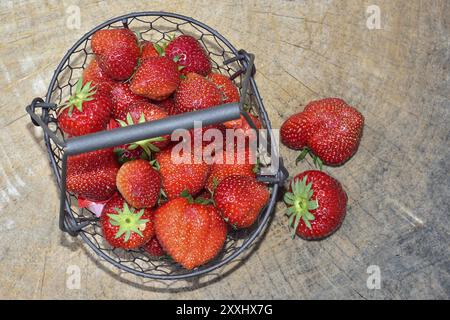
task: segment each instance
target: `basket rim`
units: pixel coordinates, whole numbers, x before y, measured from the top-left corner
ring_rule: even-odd
[[[229,263],[246,250],[264,230],[273,211],[276,203],[279,185],[273,182],[270,200],[261,213],[260,224],[249,235],[240,247],[227,257],[205,268],[196,269],[183,273],[171,275],[163,274],[154,274],[143,272],[123,264],[115,260],[110,256],[101,250],[82,230],[79,234],[85,243],[99,256],[119,269],[144,278],[159,280],[179,280],[186,279],[203,275],[224,266]],[[112,18],[98,25],[83,35],[66,53],[61,60],[54,72],[45,97],[45,102],[50,103],[52,92],[58,76],[72,53],[84,42],[97,31],[117,22],[125,22],[135,17],[152,16],[162,16],[180,19],[189,22],[205,29],[223,42],[231,51],[236,56],[239,54],[237,49],[224,37],[216,30],[201,22],[190,17],[174,13],[159,11],[144,11],[142,12],[134,12]],[[260,95],[257,89],[253,76],[250,76],[250,87],[254,94],[260,109],[261,115],[264,119],[268,130],[271,131],[271,124]],[[48,152],[51,162],[53,171],[56,176],[58,184],[60,184],[61,178],[56,161],[55,157],[52,151],[52,143],[46,133],[44,137]],[[68,210],[68,214],[71,218],[75,218],[71,210]],[[70,209],[67,200],[66,195],[66,208]]]

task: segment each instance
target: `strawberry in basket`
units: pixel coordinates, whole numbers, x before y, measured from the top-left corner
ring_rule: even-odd
[[[177,110],[181,113],[204,109],[222,104],[222,93],[218,87],[212,82],[199,74],[193,73],[188,73],[185,78],[181,82],[175,94],[175,103]]]
[[[140,54],[140,50],[136,36],[130,29],[110,29],[108,30],[98,30],[92,37],[91,45],[93,51],[96,55],[99,66],[106,75],[112,79],[117,80],[126,80],[131,77],[137,65]]]
[[[268,201],[270,196],[269,191],[265,185],[257,181],[254,177],[238,175],[233,175],[225,178],[220,182],[214,191],[214,203],[221,213],[223,217],[229,224],[235,228],[246,228],[251,226],[257,219],[262,209],[264,208]]]
[[[176,37],[169,42],[165,48],[165,56],[176,61],[182,67],[181,72],[185,75],[192,72],[205,76],[211,72],[212,65],[209,57],[205,50],[197,40],[191,36],[187,35],[181,35]]]
[[[101,215],[101,223],[103,234],[108,243],[114,247],[129,249],[134,249],[142,246],[154,236],[154,212],[150,209],[141,209],[139,210],[132,207],[120,196],[116,194],[111,200],[107,202]]]
[[[156,235],[162,247],[175,261],[179,263],[185,268],[190,270],[211,260],[220,252],[224,245],[227,232],[227,227],[216,208],[211,205],[206,205],[195,203],[190,199],[181,197],[169,201],[158,208],[155,214],[155,229]]]
[[[109,92],[103,87],[98,87],[89,82],[83,85],[82,77],[76,84],[74,93],[64,105],[58,110],[57,119],[59,127],[70,136],[79,136],[99,131],[105,130],[111,116],[112,104]]]
[[[150,99],[159,101],[168,98],[177,88],[180,82],[180,75],[177,64],[169,58],[162,56],[158,56],[156,57],[150,57],[142,61],[131,81],[130,87],[133,92],[138,95],[144,96]]]
[[[112,111],[112,115],[113,119],[126,120],[126,114],[127,116],[129,106],[136,102],[144,102],[148,101],[146,98],[135,94],[131,91],[129,83],[117,83],[113,85],[111,92],[111,97],[113,105]]]
[[[87,200],[94,201],[101,201],[108,200],[116,191],[116,177],[119,169],[119,165],[116,160],[112,149],[106,149],[98,150],[69,157],[67,161],[67,190]]]

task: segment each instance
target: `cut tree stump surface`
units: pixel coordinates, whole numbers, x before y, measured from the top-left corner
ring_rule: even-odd
[[[450,104],[450,1],[281,1],[272,1],[86,1],[2,1],[0,5],[1,28],[0,61],[2,95],[0,109],[0,298],[100,298],[192,299],[275,298],[279,299],[342,298],[359,299],[450,298],[449,220],[450,158],[449,138]],[[174,12],[194,17],[219,31],[238,48],[243,48],[256,55],[256,80],[274,128],[278,128],[289,115],[300,111],[308,101],[329,96],[341,97],[361,111],[366,119],[363,138],[357,154],[343,167],[324,169],[342,182],[349,196],[347,217],[337,233],[323,241],[311,242],[290,238],[286,218],[281,212],[285,205],[279,203],[264,237],[246,259],[238,261],[214,275],[188,281],[166,283],[142,279],[123,273],[97,258],[80,240],[61,233],[58,228],[58,192],[43,142],[41,130],[32,126],[23,108],[35,97],[44,96],[54,70],[65,52],[86,32],[107,19],[130,12],[152,10]],[[281,146],[281,151],[291,175],[313,167],[311,161],[294,166],[295,152]],[[380,29],[369,29],[366,23],[370,4],[380,7]],[[373,290],[367,286],[369,265],[379,267],[382,288]],[[80,29],[70,30],[66,25],[73,8],[77,4],[81,11]],[[80,289],[72,289],[70,275],[80,269]]]

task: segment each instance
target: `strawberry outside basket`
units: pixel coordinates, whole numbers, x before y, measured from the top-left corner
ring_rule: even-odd
[[[280,157],[278,169],[270,174],[258,175],[258,179],[268,185],[271,191],[270,200],[255,223],[251,228],[233,231],[229,233],[222,253],[212,261],[193,270],[184,269],[168,257],[160,258],[151,257],[142,250],[126,250],[110,247],[102,235],[99,219],[89,209],[77,207],[77,199],[66,190],[66,162],[68,156],[142,140],[167,134],[178,128],[191,129],[194,121],[202,121],[204,125],[219,123],[237,118],[242,114],[253,128],[256,128],[248,112],[258,116],[264,129],[267,129],[268,154],[277,157],[276,141],[254,79],[254,55],[242,50],[237,50],[221,34],[204,24],[189,17],[163,12],[140,12],[125,15],[106,21],[84,35],[65,55],[55,71],[50,83],[45,99],[36,98],[26,108],[34,125],[39,126],[44,130],[44,139],[49,156],[51,165],[61,192],[60,199],[59,226],[62,231],[81,238],[90,248],[102,258],[120,269],[145,278],[173,280],[198,276],[209,272],[225,265],[242,253],[263,231],[274,209],[278,190],[288,176]],[[122,27],[129,28],[140,33],[143,39],[158,43],[169,39],[169,35],[188,34],[201,41],[212,61],[213,70],[229,76],[239,88],[241,96],[241,102],[173,116],[160,120],[72,138],[65,138],[56,121],[56,111],[67,99],[71,95],[76,83],[93,54],[90,45],[91,37],[97,30]]]

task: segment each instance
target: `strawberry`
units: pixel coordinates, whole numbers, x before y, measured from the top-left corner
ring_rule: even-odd
[[[104,84],[109,86],[112,88],[115,84],[115,82],[106,75],[99,66],[96,58],[94,58],[87,66],[83,71],[82,77],[84,81],[83,84],[86,84],[87,82],[91,82],[96,85],[100,84]]]
[[[153,222],[154,218],[154,212],[149,209],[145,209],[137,210],[129,206],[122,197],[116,194],[111,200],[106,203],[100,218],[103,234],[108,243],[112,246],[115,247],[127,249],[134,249],[141,246],[151,239],[155,235]]]
[[[185,35],[181,35],[169,42],[165,49],[165,55],[171,59],[175,59],[179,65],[183,67],[181,71],[184,75],[193,72],[205,76],[209,74],[212,68],[211,61],[205,50],[196,39],[191,36]]]
[[[67,190],[85,199],[92,201],[103,201],[109,199],[116,191],[116,178],[119,166],[114,156],[112,149],[102,149],[74,156],[69,156],[67,162]]]
[[[160,194],[161,184],[161,178],[159,174],[151,165],[148,161],[141,159],[125,162],[120,168],[117,174],[116,182],[117,188],[126,201],[135,208],[139,209],[147,207],[153,207],[156,203]]]
[[[162,119],[168,116],[167,112],[163,109],[149,102],[145,101],[140,101],[129,106],[128,111],[126,118],[126,121],[118,120],[119,123],[122,127],[125,126],[141,123],[149,121],[153,121]],[[141,147],[150,158],[152,151],[157,152],[166,147],[170,142],[170,135],[166,135],[162,137],[158,137],[147,139],[130,144],[127,148],[129,150],[140,149]]]
[[[174,115],[178,113],[175,103],[173,99],[174,98],[168,98],[158,102],[157,103],[158,106],[166,110],[169,116],[170,115]]]
[[[118,146],[114,147],[114,153],[119,163],[122,164],[126,162],[131,160],[142,159],[147,159],[148,157],[142,148],[133,148],[132,146],[130,150],[130,144],[125,144]],[[112,130],[122,126],[116,120],[112,119],[111,119],[107,126],[107,130]]]
[[[157,236],[153,236],[143,247],[143,249],[150,255],[155,257],[164,256],[165,254],[164,250],[156,237]]]
[[[267,188],[264,184],[259,182],[253,177],[236,175],[232,175],[225,178],[219,183],[214,192],[213,198],[216,206],[220,211],[224,219],[235,228],[244,228],[249,227],[255,222],[263,207],[267,204],[269,197],[269,192]]]
[[[216,257],[223,247],[226,238],[227,230],[226,225],[217,210],[211,205],[204,205],[190,202],[187,198],[178,198],[169,201],[158,208],[155,214],[155,231],[159,241],[164,249],[175,261],[179,263],[185,268],[190,270],[196,267],[206,263]]]
[[[166,57],[151,57],[143,60],[132,79],[130,89],[136,94],[158,101],[168,98],[177,88],[180,82],[180,76],[177,64]]]
[[[183,191],[187,190],[189,194],[194,195],[201,191],[205,185],[210,170],[210,166],[202,161],[202,159],[196,159],[193,152],[188,153],[183,151],[179,154],[174,153],[174,157],[172,160],[172,148],[166,149],[156,154],[156,158],[161,176],[163,189],[168,199],[173,199],[180,196]],[[184,159],[175,159],[180,156]],[[182,160],[178,164],[176,160]]]
[[[222,104],[222,94],[215,84],[197,73],[189,73],[181,82],[175,94],[175,100],[176,108],[180,113],[203,109]]]
[[[155,57],[157,57],[161,55],[158,51],[159,49],[162,54],[162,48],[155,44],[149,41],[143,40],[145,41],[141,41],[140,46],[141,44],[141,62],[148,58]]]
[[[91,86],[91,81],[82,86],[83,80],[82,78],[76,83],[75,92],[63,107],[59,109],[57,119],[59,126],[65,133],[71,136],[79,136],[99,131],[105,130],[110,118],[112,107],[112,103],[108,92],[102,89],[97,89]]]
[[[223,124],[227,129],[231,129],[235,130],[234,135],[236,136],[233,141],[227,141],[225,142],[230,143],[239,144],[239,137],[244,137],[246,142],[250,143],[250,142],[256,140],[257,136],[257,131],[253,129],[249,123],[242,114],[239,119],[233,120],[228,121]],[[262,125],[258,118],[249,113],[248,115],[252,120],[257,130],[261,129]]]
[[[115,80],[125,80],[131,77],[137,65],[140,53],[140,49],[135,35],[130,29],[110,29],[106,30],[98,30],[92,37],[91,44],[93,52],[95,53],[100,67],[107,76]]]
[[[223,104],[224,103],[240,102],[240,98],[239,91],[235,84],[230,79],[230,78],[224,75],[217,73],[210,73],[207,77],[210,81],[214,83],[220,90],[222,93]]]
[[[340,183],[330,176],[323,172],[315,170],[311,170],[299,174],[293,178],[290,184],[289,192],[284,195],[284,200],[288,207],[287,213],[290,217],[289,224],[293,229],[293,238],[296,234],[304,239],[315,240],[321,239],[328,236],[337,230],[341,224],[346,214],[347,196]]]
[[[136,102],[144,102],[148,100],[146,98],[135,94],[131,91],[129,84],[125,83],[118,83],[113,86],[111,93],[111,98],[113,103],[112,114],[114,119],[126,120],[126,115],[128,111],[129,106]]]
[[[362,134],[364,122],[364,117],[354,108],[341,99],[335,98],[327,98],[320,100],[311,102],[305,107],[304,111],[293,115],[286,120],[282,125],[280,133],[282,142],[290,148],[302,151],[297,159],[298,162],[311,151],[315,164],[321,167],[322,163],[333,166],[341,165],[351,158],[357,150]]]
[[[250,148],[241,149],[243,148],[236,148],[231,156],[226,150],[222,150],[219,154],[215,153],[215,158],[220,160],[220,162],[217,162],[211,165],[211,171],[207,181],[206,188],[213,192],[216,186],[225,178],[229,176],[236,175],[248,176],[256,178],[255,167],[256,158],[252,160]]]

